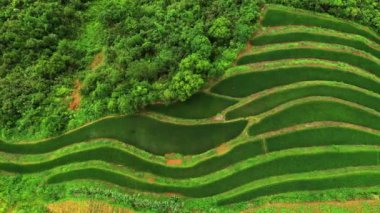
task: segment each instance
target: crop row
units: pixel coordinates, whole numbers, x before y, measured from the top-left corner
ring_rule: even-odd
[[[365,70],[374,75],[379,77],[380,75],[379,68],[380,70],[380,64],[368,58],[348,52],[338,51],[326,49],[322,49],[306,47],[304,48],[292,48],[272,50],[259,53],[255,54],[247,55],[240,58],[237,62],[238,65],[241,65],[253,63],[267,61],[272,61],[284,59],[314,58],[316,59],[331,60],[343,62],[348,64]]]
[[[299,124],[320,121],[331,121],[347,123],[374,129],[380,130],[380,123],[378,122],[380,118],[380,113],[371,112],[361,107],[354,107],[346,103],[339,101],[339,99],[310,97],[310,98],[301,99],[292,102],[288,102],[282,109],[263,118],[257,123],[251,126],[249,130],[250,135],[258,135],[267,132],[272,131]]]
[[[181,184],[171,183],[159,184],[161,183],[149,183],[143,180],[136,179],[124,174],[100,168],[88,168],[72,170],[55,174],[49,177],[48,183],[60,183],[72,180],[85,179],[101,180],[132,189],[144,191],[160,193],[171,192],[178,193],[185,196],[199,198],[212,196],[229,191],[246,184],[251,184],[256,181],[272,177],[309,172],[343,168],[350,167],[355,167],[376,166],[379,162],[379,150],[372,150],[353,152],[343,152],[335,151],[310,154],[302,154],[286,156],[262,163],[233,173],[225,177],[208,182],[201,182],[194,184],[184,184],[183,180]]]
[[[211,91],[215,93],[235,97],[245,97],[257,92],[276,87],[303,81],[334,81],[352,85],[379,93],[380,89],[380,83],[368,78],[352,72],[343,71],[338,69],[327,68],[303,65],[303,66],[288,67],[282,68],[276,68],[265,71],[259,71],[244,73],[232,76],[223,80],[214,86]]]
[[[262,26],[272,26],[295,25],[314,26],[319,27],[336,30],[341,32],[355,34],[363,36],[380,44],[380,39],[378,35],[374,32],[361,26],[356,25],[328,17],[324,17],[308,13],[304,13],[300,11],[295,12],[285,9],[270,7],[267,11],[262,22]]]
[[[324,96],[333,97],[368,107],[380,112],[380,95],[371,95],[351,86],[340,83],[334,82],[310,82],[309,83],[301,86],[293,87],[289,89],[282,90],[278,90],[265,96],[262,96],[240,107],[228,112],[226,115],[226,119],[231,119],[256,115],[267,111],[287,102],[298,99],[313,96]]]
[[[170,116],[183,118],[190,119],[196,119],[209,118],[216,115],[226,108],[238,102],[237,101],[218,97],[204,93],[197,93],[189,99],[184,102],[180,102],[168,105],[169,106],[163,105],[155,105],[148,108],[148,110],[163,114]]]
[[[286,33],[266,34],[253,38],[251,41],[255,46],[260,45],[267,45],[279,43],[292,42],[298,42],[307,41],[327,43],[334,44],[338,44],[351,47],[369,53],[378,58],[380,58],[380,50],[374,49],[370,45],[365,43],[366,42],[345,38],[338,36],[319,34],[321,33],[301,32],[292,32],[290,33]]]
[[[271,184],[265,185],[261,187],[242,193],[236,195],[228,198],[222,199],[217,203],[220,205],[225,205],[233,203],[242,202],[258,198],[259,197],[278,194],[291,192],[312,191],[330,190],[333,189],[371,187],[380,185],[380,173],[371,171],[372,170],[368,169],[363,171],[350,174],[351,173],[346,174],[341,172],[336,172],[335,175],[331,175],[324,177],[315,176],[311,178],[308,178],[292,180]],[[330,172],[334,174],[335,170]]]
[[[139,172],[147,172],[156,175],[176,179],[194,178],[207,175],[232,166],[238,163],[244,162],[249,159],[253,159],[258,156],[263,156],[263,154],[292,149],[297,148],[302,148],[335,145],[380,145],[380,136],[372,133],[354,129],[335,126],[314,126],[280,134],[270,136],[263,139],[254,139],[238,145],[228,152],[222,155],[215,155],[197,163],[189,167],[172,167],[152,162],[144,159],[144,157],[133,155],[126,151],[120,150],[117,148],[105,147],[101,147],[68,153],[59,157],[54,157],[51,159],[45,155],[42,159],[48,158],[50,160],[38,160],[34,162],[31,159],[27,164],[21,161],[5,162],[0,163],[0,170],[17,173],[32,173],[41,172],[64,165],[80,162],[84,162],[94,160],[98,160],[127,167]],[[55,156],[55,152],[50,155]]]
[[[183,125],[158,121],[158,120],[143,116],[136,115],[130,116],[107,118],[81,128],[58,137],[35,143],[15,144],[6,143],[0,141],[0,151],[9,153],[30,154],[47,153],[69,145],[94,139],[103,138],[107,138],[119,140],[136,147],[154,154],[163,155],[167,153],[198,154],[213,148],[239,135],[246,126],[246,121],[239,121],[226,123]],[[219,134],[211,134],[217,132]]]

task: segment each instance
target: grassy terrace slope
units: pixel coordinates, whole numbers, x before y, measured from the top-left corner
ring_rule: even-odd
[[[162,155],[168,153],[197,154],[206,151],[239,135],[245,126],[245,122],[241,121],[226,123],[184,125],[159,121],[155,119],[144,116],[132,116],[107,118],[58,137],[35,143],[15,144],[0,143],[0,150],[5,152],[18,153],[27,153],[32,154],[49,152],[63,147],[69,145],[97,138],[109,138],[119,140],[137,147],[152,153]],[[207,134],[210,132],[222,132],[222,134]],[[199,145],[194,146],[194,141],[198,141]],[[182,143],[177,143],[179,139]]]
[[[352,72],[347,72],[337,69],[304,65],[305,66],[300,66],[284,67],[286,68],[280,67],[264,71],[256,71],[237,74],[223,80],[217,84],[210,91],[220,94],[236,97],[245,97],[258,92],[276,87],[298,82],[311,81],[319,80],[320,81],[324,81],[341,82],[352,85],[375,92],[380,91],[380,86],[379,82],[360,74]]]
[[[360,35],[369,39],[377,43],[380,43],[380,37],[374,32],[362,26],[346,22],[328,17],[324,16],[314,15],[300,10],[294,11],[279,7],[270,8],[266,12],[265,16],[262,22],[262,26],[277,26],[294,25],[315,26],[323,28],[337,30],[345,33],[354,34]]]
[[[48,184],[65,184],[71,181],[89,180],[105,182],[138,192],[171,193],[196,199],[205,199],[213,205],[223,205],[259,199],[276,195],[304,191],[339,190],[346,187],[364,191],[363,187],[380,187],[380,43],[379,36],[367,28],[326,16],[270,5],[263,14],[262,27],[251,40],[253,48],[239,56],[233,69],[185,102],[175,103],[169,106],[159,105],[150,106],[141,114],[105,118],[63,135],[42,141],[15,143],[0,142],[0,170],[7,174],[25,174],[43,177]]]
[[[261,36],[256,37],[251,40],[256,46],[261,45],[266,45],[279,43],[294,42],[301,42],[305,41],[316,42],[320,42],[334,44],[338,44],[354,48],[371,54],[379,58],[380,56],[380,51],[379,46],[374,42],[362,39],[354,38],[345,38],[348,36],[344,34],[338,34],[338,32],[334,31],[328,34],[322,33],[323,29],[315,29],[307,31],[301,31],[305,28],[295,27],[291,28],[277,29],[273,29],[273,32],[267,33]]]

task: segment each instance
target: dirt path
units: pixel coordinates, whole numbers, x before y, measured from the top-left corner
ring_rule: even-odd
[[[216,151],[217,155],[222,155],[230,151],[231,149],[231,148],[228,144],[224,143],[226,144],[222,144],[216,148]]]
[[[69,201],[57,202],[46,205],[50,212],[55,213],[75,213],[92,212],[113,213],[133,213],[133,211],[129,209],[120,207],[114,206],[105,202],[91,200],[85,201],[75,201],[67,200]]]
[[[81,81],[77,80],[76,79],[74,89],[71,95],[72,100],[69,105],[69,109],[71,110],[75,110],[79,107],[81,100],[80,91],[82,87]]]

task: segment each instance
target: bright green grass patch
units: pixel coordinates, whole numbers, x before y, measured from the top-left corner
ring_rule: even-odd
[[[356,67],[361,68],[379,77],[380,77],[380,64],[367,58],[350,53],[346,52],[339,52],[330,50],[309,48],[293,48],[289,49],[274,50],[265,52],[257,54],[248,55],[244,56],[237,61],[237,64],[240,65],[266,61],[272,61],[286,59],[314,58],[316,59],[331,60],[343,62]]]
[[[380,92],[380,84],[372,80],[349,72],[345,72],[337,69],[332,69],[319,67],[305,66],[299,67],[280,68],[259,72],[253,72],[236,75],[223,80],[212,88],[211,91],[220,94],[235,97],[244,97],[263,90],[278,86],[281,86],[297,82],[304,81],[322,80],[323,81],[335,81],[353,85],[378,93]]]
[[[342,103],[325,100],[314,100],[298,104],[297,104],[264,118],[258,123],[251,126],[249,130],[249,135],[255,135],[299,124],[318,121],[334,121],[355,124],[361,126],[380,130],[380,117],[366,111]]]
[[[138,188],[132,188],[139,190],[147,190],[151,192],[167,192],[169,191],[183,194],[183,195],[191,197],[206,197],[222,193],[248,183],[261,179],[276,176],[295,173],[309,172],[317,170],[322,170],[361,166],[368,166],[377,165],[379,160],[379,153],[378,149],[373,151],[343,152],[333,152],[306,154],[302,154],[291,156],[287,156],[253,166],[237,172],[218,180],[205,184],[199,183],[201,184],[192,187],[172,186],[168,185],[164,186],[160,186],[156,184],[142,183],[137,183]],[[67,181],[66,178],[70,180],[77,179],[91,179],[109,181],[96,175],[96,171],[93,176],[92,171],[84,174],[78,177],[76,175],[61,173],[51,178],[50,181],[56,183]],[[111,178],[111,183],[113,183],[130,188],[132,186],[124,185],[116,179]],[[63,177],[57,181],[55,177]],[[322,158],[324,163],[320,163]],[[129,179],[126,175],[124,178]],[[299,162],[303,162],[303,164],[299,164]],[[110,172],[102,170],[107,173]],[[135,182],[140,182],[136,180]]]
[[[268,206],[260,207],[257,209],[255,209],[255,213],[272,213],[276,212],[285,213],[313,213],[317,212],[340,213],[352,213],[365,212],[369,213],[374,212],[380,212],[380,201],[348,201],[347,203],[343,201],[343,202],[332,203],[328,202],[312,203],[314,202],[308,203],[309,202],[298,203],[292,204],[294,203],[285,203],[276,205],[276,204],[273,205],[269,204]]]
[[[306,147],[324,146],[343,145],[380,145],[380,135],[370,133],[348,128],[337,127],[331,126],[333,127],[320,127],[316,128],[299,130],[290,132],[285,134],[275,136],[265,139],[266,146],[269,152],[273,152],[288,149]]]
[[[380,98],[376,96],[369,95],[365,93],[358,91],[348,87],[339,87],[338,84],[336,85],[332,84],[311,85],[288,89],[284,90],[256,99],[249,103],[231,111],[226,114],[226,118],[231,119],[241,117],[251,116],[259,114],[274,108],[279,105],[283,104],[292,100],[298,99],[310,96],[324,96],[333,97],[348,101],[362,105],[371,108],[380,112]]]
[[[290,32],[292,33],[270,34],[271,35],[265,34],[261,36],[256,37],[251,40],[254,46],[261,45],[266,45],[279,43],[292,42],[299,42],[304,41],[319,42],[343,45],[358,49],[371,54],[376,57],[380,59],[380,51],[373,48],[364,42],[352,39],[348,39],[341,37],[337,36],[320,34],[316,33],[302,32]]]
[[[341,21],[337,19],[331,18],[327,18],[309,13],[305,12],[293,12],[285,9],[269,8],[266,13],[262,23],[263,26],[272,26],[295,25],[299,25],[314,26],[331,29],[339,31],[346,33],[357,34],[365,37],[378,43],[380,43],[380,38],[372,31],[363,29],[354,25],[350,23]]]
[[[155,154],[162,155],[167,153],[198,154],[204,152],[238,136],[246,125],[246,121],[239,121],[227,123],[223,123],[196,125],[180,125],[163,122],[147,117],[135,115],[135,116],[116,117],[104,119],[84,127],[52,139],[37,143],[23,144],[11,144],[3,142],[0,143],[0,150],[4,152],[24,154],[33,154],[50,152],[69,145],[98,138],[109,138],[118,140]]]
[[[350,174],[332,177],[320,177],[310,178],[302,180],[291,180],[287,181],[264,186],[232,197],[221,200],[217,203],[220,205],[224,205],[238,202],[242,202],[258,198],[259,197],[283,193],[299,191],[309,191],[322,190],[344,188],[367,187],[376,186],[380,184],[380,174],[367,171],[359,174]]]
[[[214,116],[226,108],[238,102],[237,101],[226,99],[212,95],[207,94],[203,93],[197,93],[191,97],[191,98],[184,102],[175,103],[168,106],[162,105],[154,105],[148,108],[148,110],[175,117],[190,119],[195,119],[208,118]]]

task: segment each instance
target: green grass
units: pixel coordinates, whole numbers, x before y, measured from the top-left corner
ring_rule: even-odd
[[[332,83],[328,84],[324,83],[319,85],[311,85],[305,86],[279,91],[275,93],[256,99],[249,103],[231,111],[226,114],[226,118],[231,119],[255,115],[262,113],[292,100],[310,96],[324,96],[333,97],[348,101],[362,105],[380,112],[380,98],[376,96],[369,95],[365,93],[358,91],[348,87],[339,87],[340,84],[336,84]]]
[[[230,100],[203,93],[198,93],[193,95],[190,99],[184,102],[180,102],[168,105],[169,106],[161,105],[154,105],[148,108],[148,110],[156,112],[170,116],[189,119],[195,119],[208,118],[214,116],[224,109],[238,102],[236,101]]]
[[[367,58],[360,56],[347,52],[339,52],[330,50],[309,48],[291,48],[289,49],[273,50],[257,54],[247,55],[240,58],[237,62],[238,65],[241,65],[253,63],[267,61],[272,61],[286,59],[314,58],[316,59],[331,60],[343,62],[356,67],[361,68],[376,76],[380,77],[380,64]]]
[[[357,34],[365,37],[378,43],[380,42],[380,39],[378,35],[372,31],[363,29],[347,22],[344,22],[337,19],[321,17],[322,16],[313,15],[310,13],[293,12],[285,9],[269,8],[266,13],[262,22],[262,26],[274,26],[293,25],[297,25],[314,26],[331,29],[342,32],[346,33]]]
[[[273,152],[288,149],[298,148],[302,147],[306,148],[309,147],[324,146],[347,145],[373,145],[377,146],[380,145],[380,135],[361,131],[353,129],[333,126],[329,127],[323,127],[294,131],[284,134],[271,137],[265,139],[266,146],[269,152]]]
[[[259,123],[252,125],[249,130],[249,135],[256,135],[275,130],[299,124],[318,121],[332,121],[348,123],[375,129],[380,130],[380,123],[379,121],[380,117],[368,112],[342,103],[324,100],[314,100],[292,106],[262,119]]]
[[[313,213],[317,212],[340,213],[350,213],[365,212],[369,213],[374,212],[380,212],[380,201],[373,201],[371,202],[363,200],[365,201],[343,202],[339,202],[335,203],[331,202],[321,202],[317,203],[309,202],[298,203],[294,204],[290,203],[280,203],[276,205],[276,203],[273,205],[269,204],[259,208],[255,209],[255,213],[272,213],[276,212],[287,213]]]
[[[302,81],[320,80],[329,81],[335,81],[353,85],[378,93],[380,92],[380,84],[374,81],[352,73],[339,70],[319,67],[307,66],[299,66],[301,67],[278,68],[261,72],[253,72],[236,75],[223,80],[212,88],[211,91],[220,94],[235,97],[244,97],[263,90],[275,87]]]
[[[255,199],[259,197],[278,194],[283,193],[299,191],[309,191],[322,190],[344,188],[367,187],[375,186],[380,184],[380,174],[374,173],[368,171],[357,174],[351,174],[329,177],[319,177],[311,178],[303,180],[291,180],[287,181],[264,186],[250,191],[228,198],[219,201],[219,205],[223,205]]]
[[[263,45],[267,45],[279,43],[292,42],[300,42],[304,41],[319,42],[334,44],[338,44],[348,46],[369,53],[378,58],[380,58],[380,51],[373,48],[364,42],[352,39],[349,39],[337,36],[320,34],[321,33],[301,32],[289,32],[291,33],[269,34],[271,35],[265,34],[261,36],[253,38],[251,41],[254,46]]]
[[[302,154],[291,156],[286,156],[262,163],[256,165],[236,172],[223,178],[205,184],[201,182],[194,186],[186,186],[186,184],[179,186],[168,185],[164,186],[157,184],[144,183],[137,180],[133,180],[126,176],[120,175],[120,179],[116,173],[114,179],[111,171],[101,170],[107,178],[96,175],[101,171],[90,170],[86,169],[77,171],[74,173],[69,172],[67,173],[63,172],[55,175],[48,180],[52,183],[58,183],[78,179],[92,179],[105,181],[130,188],[135,189],[152,192],[173,192],[180,193],[186,196],[199,198],[211,196],[225,192],[245,184],[258,180],[271,177],[276,176],[321,170],[335,169],[349,167],[378,165],[379,150],[371,151],[345,152],[336,151],[307,154]],[[122,184],[127,181],[129,185]],[[300,165],[299,162],[305,162]]]
[[[104,119],[69,133],[39,143],[19,144],[11,144],[3,142],[0,143],[0,150],[4,152],[23,154],[31,154],[46,153],[73,144],[93,139],[102,138],[110,138],[122,141],[126,143],[154,154],[162,155],[167,153],[198,154],[204,152],[238,136],[246,125],[246,121],[241,121],[226,123],[195,125],[180,125],[163,122],[151,118],[135,115],[133,116],[117,117]],[[218,134],[209,134],[213,132],[218,132]]]

